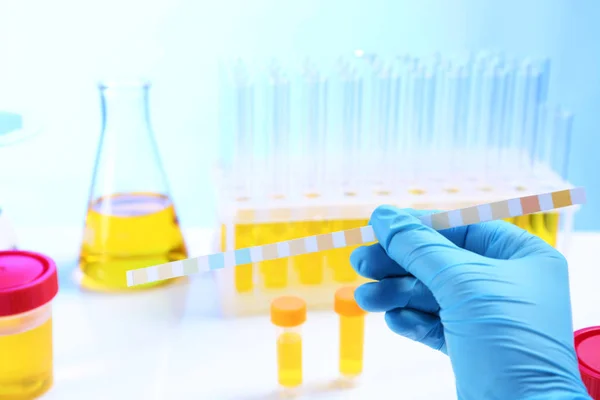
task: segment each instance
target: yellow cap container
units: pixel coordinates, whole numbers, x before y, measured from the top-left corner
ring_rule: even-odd
[[[277,334],[277,349],[278,383],[285,388],[292,388],[300,386],[303,378],[302,367],[302,342],[301,327],[306,320],[307,314],[307,309],[306,302],[302,299],[298,297],[288,296],[284,296],[272,300],[270,313],[272,323],[279,328]]]
[[[342,287],[336,291],[334,299],[334,310],[339,316],[339,371],[342,376],[351,378],[360,375],[363,369],[364,337],[365,333],[365,316],[366,312],[359,307],[354,298],[355,287]]]

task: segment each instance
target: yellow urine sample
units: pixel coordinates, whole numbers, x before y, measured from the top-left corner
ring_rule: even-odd
[[[355,272],[350,263],[350,255],[358,246],[352,246],[343,248],[328,250],[326,256],[327,264],[333,271],[333,280],[339,283],[348,283],[353,282],[358,278],[358,274]],[[368,220],[356,219],[354,220],[348,220],[332,221],[331,226],[331,232],[344,230],[361,227],[368,224]]]
[[[530,215],[526,215],[522,216],[519,216],[514,218],[514,224],[523,229],[529,231],[527,232],[531,232],[530,217]]]
[[[334,301],[334,308],[339,317],[339,370],[340,374],[346,377],[353,377],[361,374],[363,370],[364,338],[365,330],[365,313],[357,304],[354,298],[354,287],[344,287],[336,290]]]
[[[300,283],[306,285],[317,285],[322,283],[324,275],[324,266],[325,260],[324,255],[320,252],[313,253],[296,256],[291,258],[292,264],[299,278]],[[294,239],[303,237],[316,235],[324,233],[327,226],[326,221],[308,221],[297,223],[297,226],[294,230]]]
[[[275,299],[271,302],[270,311],[271,322],[278,327],[279,332],[277,338],[277,361],[278,381],[281,386],[289,388],[298,386],[302,384],[303,377],[302,348],[301,326],[306,320],[307,310],[305,301],[299,297],[291,296],[282,296]]]
[[[278,259],[265,261],[259,263],[259,269],[263,277],[264,287],[267,289],[278,289],[285,288],[288,284],[288,272],[289,258]],[[258,224],[255,229],[255,236],[259,245],[269,244],[287,240],[289,239],[292,233],[290,223],[286,222],[277,222],[279,223]]]
[[[546,228],[549,234],[550,240],[550,244],[554,247],[556,247],[557,243],[559,229],[560,221],[560,214],[556,212],[552,212],[544,214]]]
[[[235,286],[237,291],[241,293],[245,292],[249,292],[253,290],[253,264],[237,265],[234,270],[235,278]],[[235,238],[234,236],[235,249],[251,247],[255,245],[254,228],[254,224],[239,224],[235,226]]]
[[[92,203],[87,212],[85,232],[80,255],[80,267],[85,277],[83,284],[97,289],[128,289],[126,279],[126,271],[187,258],[187,251],[173,204],[167,196],[150,193],[128,193],[104,197]],[[144,287],[161,285],[168,281],[162,281],[139,286]]]
[[[285,387],[294,387],[302,384],[302,338],[300,333],[289,331],[284,331],[277,337],[277,351],[278,373],[278,383]]]
[[[345,376],[355,376],[361,374],[363,369],[363,361],[365,320],[364,316],[340,316],[340,352],[339,369],[341,374]]]
[[[8,332],[19,328],[26,323],[22,317],[0,318],[0,400],[29,400],[39,397],[51,387],[53,382],[52,322],[51,317],[40,325],[31,329],[11,334],[2,334],[3,331]]]
[[[538,214],[534,214],[530,215],[531,233],[539,237],[548,243],[552,245],[552,238],[550,233],[547,229],[545,222],[545,215],[540,213]]]

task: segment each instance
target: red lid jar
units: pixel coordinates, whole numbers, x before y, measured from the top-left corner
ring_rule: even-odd
[[[0,251],[0,318],[28,312],[36,309],[50,302],[58,292],[58,282],[56,265],[53,260],[43,255],[32,252],[14,250],[16,251]]]
[[[595,400],[600,400],[600,326],[586,328],[575,331],[575,347],[577,355],[581,377],[590,395]]]

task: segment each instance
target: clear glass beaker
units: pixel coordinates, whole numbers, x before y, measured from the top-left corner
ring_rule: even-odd
[[[151,127],[148,102],[150,83],[145,81],[133,82],[104,82],[99,85],[102,111],[102,129],[91,187],[83,241],[80,256],[80,267],[83,274],[83,286],[96,290],[127,289],[126,271],[186,258],[187,251],[173,203],[169,194],[168,185]],[[143,286],[160,286],[160,282]]]

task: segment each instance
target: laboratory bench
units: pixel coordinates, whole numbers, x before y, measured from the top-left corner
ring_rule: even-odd
[[[77,283],[76,259],[81,230],[67,228],[20,229],[20,247],[44,253],[55,259],[59,268],[60,291],[53,304],[55,379],[52,389],[43,396],[42,400],[161,400],[266,400],[282,398],[276,379],[275,329],[267,316],[225,319],[221,317],[212,273],[195,276],[158,289],[129,294],[113,294],[86,292]],[[456,399],[452,369],[446,356],[425,346],[394,334],[386,326],[382,314],[367,315],[364,372],[357,382],[340,381],[337,372],[338,319],[335,312],[310,312],[303,328],[304,346],[304,384],[295,399],[436,399]],[[600,293],[597,289],[600,271],[596,266],[594,250],[600,246],[600,234],[580,233],[574,235],[568,254],[574,323],[574,329],[600,324]],[[184,229],[191,256],[209,253],[212,236],[210,229]]]

